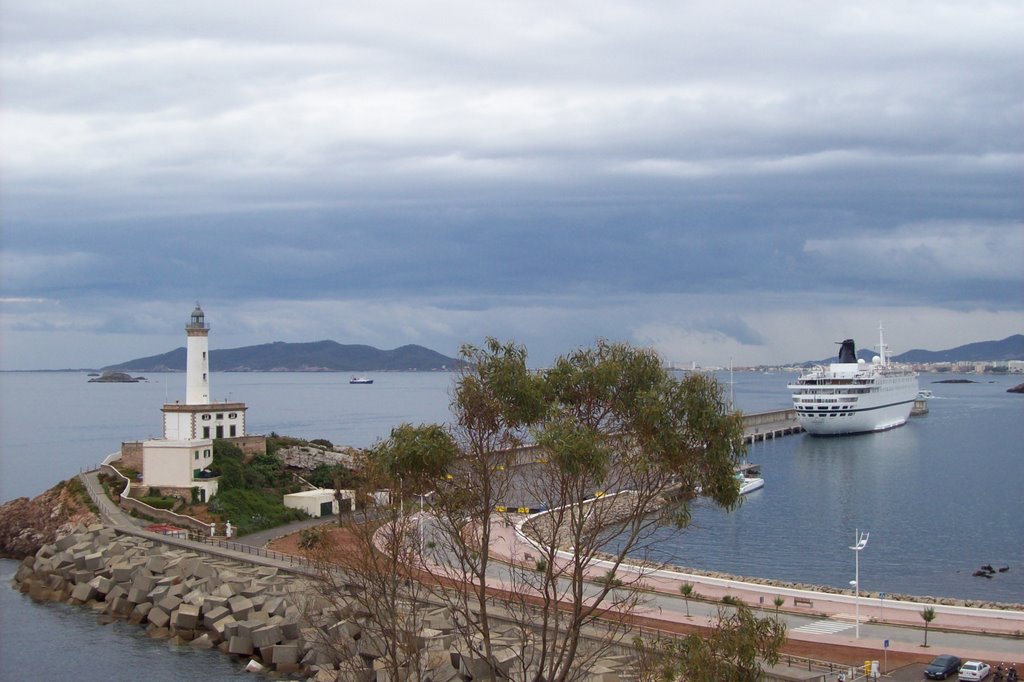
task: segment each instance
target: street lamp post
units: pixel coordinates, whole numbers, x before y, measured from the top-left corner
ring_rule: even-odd
[[[859,640],[859,594],[860,590],[859,577],[859,553],[866,546],[869,536],[868,532],[860,533],[859,529],[855,529],[855,545],[848,548],[855,552],[855,580],[850,583],[855,588],[855,637]]]

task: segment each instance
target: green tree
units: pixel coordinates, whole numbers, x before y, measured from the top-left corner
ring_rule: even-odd
[[[689,599],[692,595],[694,590],[694,585],[688,582],[684,582],[679,588],[680,592],[684,599],[686,606],[686,616],[689,617],[690,616],[689,609]]]
[[[729,509],[740,501],[733,470],[743,449],[741,418],[728,412],[720,388],[711,376],[691,375],[680,381],[668,373],[655,352],[623,344],[599,343],[593,348],[581,349],[559,359],[543,376],[548,404],[543,420],[530,429],[544,456],[523,486],[548,512],[524,526],[552,568],[531,589],[542,594],[547,607],[536,621],[541,633],[534,663],[541,672],[536,679],[568,680],[608,650],[597,645],[582,651],[583,632],[600,617],[609,648],[628,634],[628,617],[642,600],[643,571],[621,571],[622,565],[645,559],[657,535],[667,524],[681,530],[689,521],[689,505],[698,484],[713,501]],[[590,580],[610,569],[623,581],[621,588],[604,582],[590,588]]]
[[[716,503],[730,510],[740,502],[733,468],[743,451],[741,417],[727,409],[720,386],[712,377],[694,374],[680,380],[667,373],[655,352],[606,341],[559,358],[549,370],[532,373],[526,366],[526,348],[489,339],[483,348],[463,347],[463,365],[453,394],[451,431],[434,426],[401,426],[370,455],[376,469],[404,494],[422,495],[431,501],[432,543],[418,568],[433,571],[446,588],[435,593],[463,618],[466,641],[491,666],[492,679],[501,676],[495,655],[497,640],[491,588],[492,527],[505,521],[497,511],[514,493],[549,511],[525,526],[540,556],[531,566],[511,572],[502,615],[516,622],[518,645],[502,652],[516,657],[510,675],[513,679],[560,681],[572,679],[626,635],[629,615],[640,601],[643,572],[626,570],[626,559],[643,559],[659,527],[685,528],[697,486]],[[585,629],[602,617],[603,643],[580,647]],[[535,445],[529,463],[521,446],[531,439]]]
[[[424,680],[429,661],[420,647],[419,636],[424,628],[428,588],[418,572],[421,554],[416,523],[402,504],[363,505],[354,513],[342,518],[339,542],[316,542],[307,551],[319,577],[311,585],[313,598],[304,605],[308,621],[326,625],[309,631],[321,650],[331,652],[344,679],[365,679],[374,675],[374,668],[384,669],[389,679]],[[363,498],[392,484],[392,479],[370,451],[362,468],[366,475],[357,482],[356,495]],[[333,604],[333,615],[324,622],[323,603]],[[357,627],[339,627],[353,624],[352,613],[359,615]],[[361,654],[374,657],[373,668]],[[377,455],[387,447],[381,445]]]
[[[773,666],[779,659],[779,652],[786,640],[786,626],[775,618],[758,618],[749,607],[741,603],[728,613],[720,609],[717,622],[710,630],[690,634],[677,639],[659,640],[653,643],[637,642],[642,664],[642,680],[671,680],[684,679],[690,682],[756,682],[762,675],[762,662]]]
[[[778,594],[773,600],[774,606],[775,606],[776,616],[778,619],[780,608],[785,604],[785,598]]]
[[[520,446],[529,426],[541,420],[545,407],[542,381],[526,367],[526,349],[514,344],[502,344],[489,338],[484,348],[467,345],[459,351],[463,360],[451,404],[453,422],[450,431],[435,425],[403,426],[371,454],[376,469],[381,470],[401,489],[430,500],[431,543],[424,543],[425,556],[420,567],[435,574],[437,584],[447,586],[433,592],[454,613],[460,614],[463,649],[479,652],[494,678],[499,675],[494,650],[493,598],[490,592],[491,581],[492,524],[499,519],[497,509],[508,501],[516,446]]]
[[[224,490],[242,488],[247,487],[245,472],[244,454],[238,446],[228,441],[216,438],[213,442],[213,457],[209,469],[219,477],[218,490]]]
[[[928,630],[930,623],[936,618],[936,612],[934,607],[929,606],[924,608],[923,608],[920,614],[925,623],[924,640],[923,646],[927,648],[928,646],[927,640],[928,634]]]

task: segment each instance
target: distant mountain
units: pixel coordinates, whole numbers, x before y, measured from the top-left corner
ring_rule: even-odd
[[[916,349],[892,356],[893,360],[903,363],[915,364],[928,363],[994,361],[1024,360],[1024,335],[1018,334],[999,341],[977,342],[942,351],[932,351]],[[865,349],[857,348],[857,358],[869,362],[878,353],[870,348]],[[805,362],[804,365],[818,365],[836,362],[837,355],[814,362]]]
[[[418,345],[407,345],[391,350],[382,350],[366,345],[345,345],[330,340],[308,343],[288,343],[282,342],[210,351],[210,370],[225,372],[264,371],[331,371],[354,372],[377,371],[425,371],[453,369],[462,365],[461,361]],[[182,347],[163,354],[141,358],[102,368],[106,371],[154,372],[167,371],[184,371],[186,366],[186,349]]]
[[[997,361],[1024,360],[1024,335],[1016,334],[1000,341],[989,341],[973,343],[942,351],[912,350],[893,357],[899,362],[912,363],[929,363],[975,361]]]

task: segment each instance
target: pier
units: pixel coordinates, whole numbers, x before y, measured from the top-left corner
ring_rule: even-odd
[[[804,430],[797,421],[796,410],[791,408],[743,415],[744,431],[744,442],[748,444],[787,435],[800,433]]]
[[[782,436],[801,433],[803,429],[799,424],[796,417],[796,410],[791,408],[748,414],[743,414],[744,442],[749,444]],[[515,467],[533,464],[544,459],[545,455],[537,445],[527,444],[514,449],[515,457],[510,465]]]

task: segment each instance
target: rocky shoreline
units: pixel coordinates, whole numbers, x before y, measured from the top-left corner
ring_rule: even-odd
[[[665,570],[736,582],[830,594],[854,595],[852,590],[814,584],[791,582],[764,578],[741,576],[718,572],[666,564],[655,565],[643,564],[646,568]],[[1024,603],[1012,603],[965,599],[891,593],[885,593],[886,601],[906,602],[998,610],[1024,611]],[[862,591],[861,597],[879,599],[878,592]]]
[[[69,534],[79,524],[89,525],[100,521],[97,515],[90,507],[91,503],[84,488],[76,478],[59,483],[31,500],[25,497],[16,498],[0,506],[0,557],[18,559],[33,555],[43,546]]]
[[[11,585],[33,599],[85,606],[111,620],[120,619],[142,626],[151,637],[198,649],[215,649],[248,662],[245,669],[318,682],[387,680],[381,661],[388,644],[354,598],[325,601],[315,596],[306,577],[266,566],[203,553],[148,538],[122,534],[99,523],[88,527],[79,526],[58,541],[43,545],[36,554],[22,559]],[[452,682],[482,675],[486,666],[480,655],[459,645],[456,620],[443,608],[418,609],[415,645],[420,670],[437,682]],[[619,660],[622,676],[605,667],[607,675],[588,679],[627,679],[628,662]],[[508,653],[499,660],[514,661],[511,644]]]
[[[303,670],[311,648],[302,646],[298,609],[288,597],[291,578],[281,577],[276,569],[210,557],[143,538],[118,534],[115,530],[96,523],[88,527],[79,526],[69,534],[22,560],[12,581],[12,586],[37,601],[55,601],[88,606],[112,619],[119,618],[145,626],[150,636],[202,649],[218,648],[233,655],[258,657],[263,665],[285,674]]]

